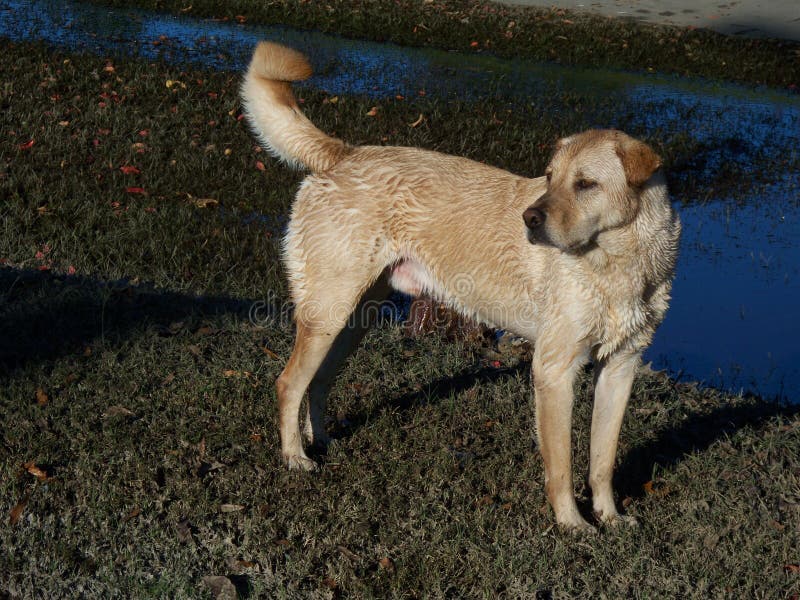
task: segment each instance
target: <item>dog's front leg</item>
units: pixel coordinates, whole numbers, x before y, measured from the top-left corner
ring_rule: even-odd
[[[574,495],[571,456],[571,428],[573,401],[573,382],[577,365],[550,362],[549,357],[562,355],[556,351],[551,352],[537,346],[532,369],[537,431],[545,472],[545,488],[548,499],[555,513],[557,523],[567,528],[577,530],[593,530],[592,526],[583,519],[578,510]]]
[[[640,358],[640,353],[618,353],[596,365],[594,401],[592,420],[590,450],[590,475],[589,480],[593,496],[593,508],[597,517],[604,523],[613,524],[625,521],[635,525],[635,520],[631,517],[621,517],[617,512],[612,489],[612,478],[620,430],[626,406],[629,398],[633,380]]]

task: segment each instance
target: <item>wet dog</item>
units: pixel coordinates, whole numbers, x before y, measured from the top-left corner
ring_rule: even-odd
[[[295,348],[277,383],[282,456],[290,468],[313,469],[315,465],[304,452],[302,433],[310,443],[325,443],[324,416],[326,399],[333,377],[369,324],[362,314],[366,301],[383,297],[393,288],[411,294],[428,293],[469,317],[515,333],[535,343],[532,371],[538,437],[545,470],[545,489],[558,523],[570,528],[591,529],[578,510],[574,496],[571,460],[571,423],[574,375],[590,359],[596,365],[590,451],[590,480],[595,514],[602,523],[623,521],[616,508],[611,483],[619,432],[640,356],[667,310],[681,225],[670,204],[658,157],[646,144],[613,130],[591,130],[559,141],[544,177],[529,179],[459,157],[408,147],[353,147],[320,131],[301,113],[288,83],[310,77],[311,69],[303,54],[265,41],[257,47],[242,87],[245,112],[254,130],[273,155],[310,171],[298,190],[285,240],[284,259],[295,309],[296,335]],[[306,389],[309,393],[306,427],[301,433],[299,411]]]

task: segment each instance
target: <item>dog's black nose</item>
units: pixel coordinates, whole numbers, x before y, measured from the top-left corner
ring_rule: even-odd
[[[526,209],[523,214],[523,219],[527,227],[532,229],[541,225],[545,220],[545,213],[541,210],[532,206]]]

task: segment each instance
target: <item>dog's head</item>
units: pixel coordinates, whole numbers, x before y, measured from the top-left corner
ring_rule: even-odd
[[[559,140],[552,158],[546,170],[547,191],[522,214],[528,230],[529,239],[533,242],[547,242],[565,251],[579,251],[593,241],[599,233],[632,223],[639,209],[640,191],[661,164],[661,160],[649,146],[619,131],[611,130],[592,130]]]

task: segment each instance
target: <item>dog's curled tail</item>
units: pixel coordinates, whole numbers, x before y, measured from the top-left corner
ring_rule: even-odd
[[[313,125],[300,110],[291,89],[290,82],[305,80],[312,74],[312,69],[304,55],[292,49],[270,42],[260,42],[256,48],[244,80],[241,91],[245,113],[250,124],[262,142],[272,154],[293,166],[303,166],[314,172],[327,171],[349,152],[349,148],[340,140],[330,137]]]

